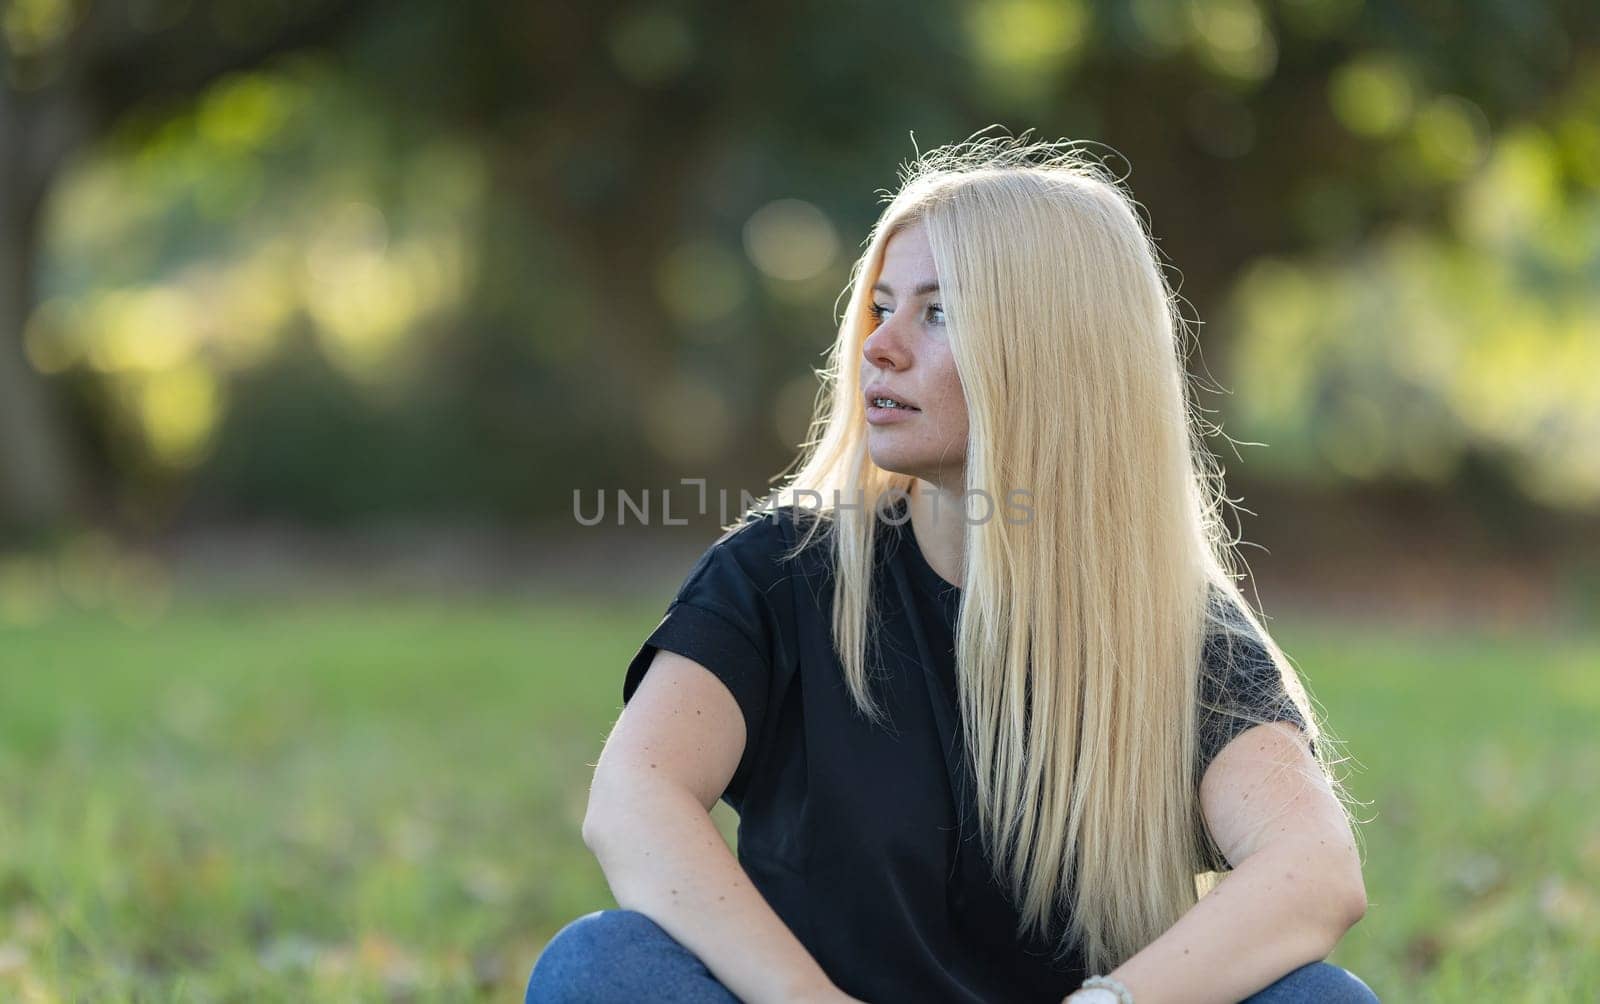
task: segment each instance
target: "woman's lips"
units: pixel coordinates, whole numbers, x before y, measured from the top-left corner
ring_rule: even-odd
[[[883,407],[869,404],[866,409],[866,417],[869,424],[874,426],[895,424],[909,420],[921,414],[920,409],[896,407]]]

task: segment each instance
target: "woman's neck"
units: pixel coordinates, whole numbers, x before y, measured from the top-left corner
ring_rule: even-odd
[[[944,580],[959,587],[962,583],[965,545],[965,512],[960,490],[951,491],[919,478],[913,482],[909,502],[910,518],[917,545],[930,566]]]

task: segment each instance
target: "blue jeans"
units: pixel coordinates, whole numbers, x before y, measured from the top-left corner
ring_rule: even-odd
[[[570,922],[550,941],[534,966],[525,996],[525,1004],[636,1004],[647,1001],[668,1001],[686,1004],[740,1004],[739,999],[712,975],[700,959],[644,914],[632,910],[606,909],[587,914]],[[1378,998],[1362,980],[1346,970],[1322,960],[1301,966],[1240,1004],[1377,1004]]]

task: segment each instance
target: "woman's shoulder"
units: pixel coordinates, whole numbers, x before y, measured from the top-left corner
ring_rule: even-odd
[[[707,555],[716,554],[722,561],[733,561],[759,582],[776,582],[808,567],[808,559],[820,553],[826,528],[820,528],[807,540],[807,532],[816,516],[792,504],[751,510],[724,531],[708,549]]]

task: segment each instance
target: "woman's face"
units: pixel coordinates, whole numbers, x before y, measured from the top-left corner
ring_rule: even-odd
[[[949,340],[932,251],[923,225],[918,223],[897,231],[887,243],[880,277],[873,290],[871,311],[877,323],[863,344],[861,383],[867,412],[869,452],[875,464],[884,470],[912,475],[948,490],[962,490],[968,429],[967,411]],[[901,408],[878,407],[874,399],[887,396],[909,407]]]

